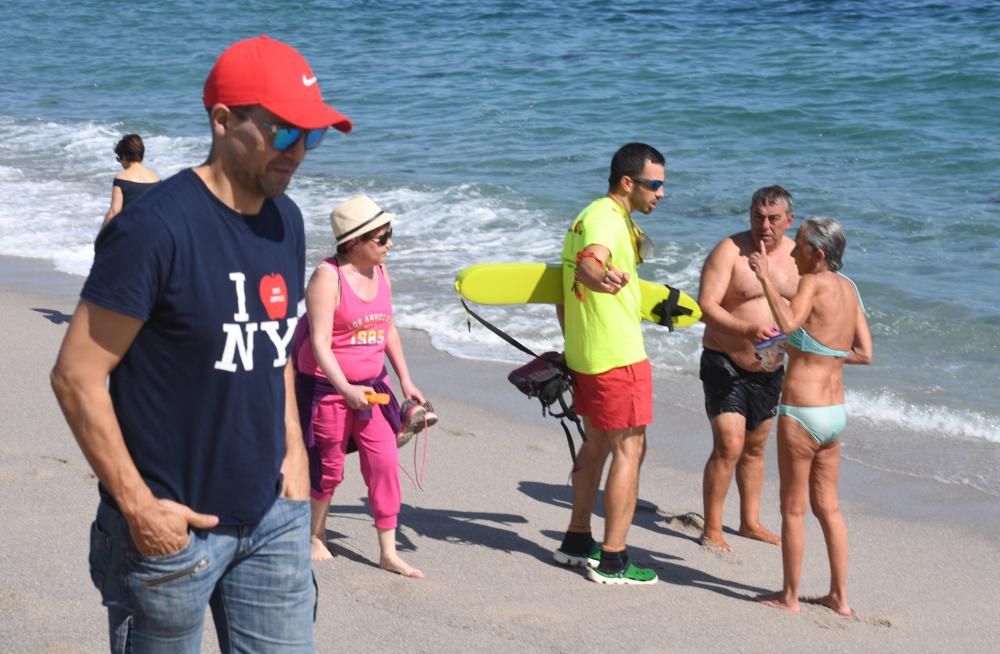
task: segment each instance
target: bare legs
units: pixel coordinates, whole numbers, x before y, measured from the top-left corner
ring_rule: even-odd
[[[395,536],[396,532],[396,528],[377,528],[380,551],[380,567],[385,570],[396,573],[406,577],[424,579],[424,574],[419,570],[409,565],[398,556],[396,549]]]
[[[760,508],[765,476],[765,449],[771,426],[771,420],[767,420],[752,431],[747,433],[744,446],[735,470],[737,486],[740,497],[740,524],[738,532],[743,537],[778,545],[781,541],[777,535],[764,527],[760,521]]]
[[[804,516],[808,502],[810,473],[814,453],[818,446],[799,425],[788,418],[780,417],[778,432],[778,457],[780,481],[780,499],[782,518],[782,546],[783,586],[782,591],[760,596],[757,600],[767,605],[795,612],[800,611],[798,594],[804,546]]]
[[[584,424],[587,440],[580,448],[577,458],[577,467],[572,474],[573,488],[573,506],[568,532],[589,532],[593,508],[607,458],[610,453],[612,460],[604,495],[605,525],[604,550],[611,552],[625,551],[627,534],[633,518],[638,495],[639,473],[646,447],[644,426],[623,430],[604,431],[593,427],[588,418],[584,417]]]
[[[627,430],[606,432],[611,448],[612,460],[606,484],[604,499],[605,521],[605,531],[603,549],[610,552],[620,552],[626,549],[627,534],[633,520],[639,487],[639,471],[646,451],[645,430],[644,426]]]
[[[326,541],[326,521],[332,497],[325,500],[311,499],[311,557],[313,561],[332,560],[335,555]],[[396,528],[377,529],[380,552],[379,566],[383,569],[406,577],[417,578],[424,578],[424,574],[418,569],[414,568],[401,559],[397,553],[395,539]]]
[[[576,466],[572,474],[572,487],[573,503],[570,522],[568,529],[569,532],[585,533],[591,531],[591,518],[597,493],[603,473],[604,465],[610,452],[610,445],[605,433],[592,427],[587,417],[583,417],[587,439],[581,446],[577,454]]]
[[[846,585],[848,562],[848,542],[847,529],[839,507],[838,488],[840,460],[840,445],[839,440],[832,447],[824,448],[817,452],[813,463],[810,490],[813,510],[819,521],[823,531],[828,553],[831,577],[830,591],[827,595],[811,601],[824,605],[845,616],[853,614],[847,602]]]
[[[745,537],[778,545],[781,541],[778,536],[761,525],[759,516],[765,469],[764,452],[772,420],[765,421],[749,433],[745,428],[745,418],[736,412],[724,412],[711,419],[713,438],[713,450],[705,466],[703,480],[703,495],[705,524],[701,542],[706,546],[728,552],[732,547],[723,539],[722,520],[724,501],[735,470],[740,499],[740,521],[739,534]]]
[[[315,561],[332,559],[335,555],[330,549],[326,541],[326,520],[332,498],[332,496],[324,500],[311,499],[311,558]]]
[[[839,479],[840,453],[840,441],[821,448],[793,418],[782,416],[779,421],[778,434],[778,452],[782,522],[782,535],[783,587],[781,591],[761,596],[756,599],[767,605],[792,611],[799,612],[799,592],[804,546],[804,520],[807,504],[811,502],[813,511],[821,524],[826,542],[831,570],[831,583],[829,595],[810,601],[829,607],[842,615],[851,615],[846,595],[846,580],[848,559],[846,526],[840,513],[837,487]]]

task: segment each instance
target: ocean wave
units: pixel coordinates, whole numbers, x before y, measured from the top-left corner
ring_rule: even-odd
[[[983,440],[1000,444],[1000,419],[977,411],[954,409],[946,407],[914,404],[901,399],[894,393],[886,390],[871,392],[848,390],[846,402],[851,415],[865,418],[877,424],[934,434],[946,438],[961,438]]]
[[[454,274],[470,264],[487,261],[558,261],[564,230],[570,219],[563,203],[523,195],[511,187],[472,182],[442,184],[365,175],[340,175],[343,164],[325,165],[330,153],[307,159],[288,191],[304,212],[310,268],[335,250],[327,216],[335,204],[356,193],[368,193],[398,217],[389,265],[392,271],[400,326],[426,330],[436,348],[460,357],[519,362],[521,354],[474,322],[471,333],[453,287]],[[870,385],[898,391],[848,392],[852,413],[883,424],[938,433],[945,438],[971,438],[1000,444],[1000,421],[987,398],[982,411],[950,408],[977,404],[963,389],[981,388],[995,367],[997,334],[990,316],[967,315],[954,307],[961,302],[927,292],[928,279],[917,293],[911,279],[899,280],[869,268],[861,258],[855,263],[883,363],[865,373]],[[57,122],[0,115],[0,254],[50,260],[59,271],[85,276],[92,262],[92,245],[109,200],[111,181],[117,169],[111,148],[128,126],[120,122],[81,121]],[[654,256],[642,267],[642,277],[668,283],[696,296],[703,258],[718,236],[740,228],[743,220],[718,214],[744,211],[726,194],[680,187],[677,196],[655,215],[639,218],[658,245]],[[561,349],[562,339],[551,306],[481,307],[484,315],[534,350]],[[696,375],[703,326],[670,333],[647,324],[647,350],[657,369]],[[165,177],[202,160],[208,150],[208,137],[144,135],[149,165]],[[711,205],[704,218],[698,215],[690,195]],[[936,384],[941,386],[935,397],[919,395]],[[670,215],[676,202],[680,208],[679,219]]]
[[[0,116],[0,181],[3,185],[0,209],[0,254],[51,260],[56,270],[77,275],[87,275],[93,259],[93,242],[109,204],[112,180],[120,169],[114,158],[113,147],[124,133],[121,124],[87,121],[59,123],[48,121]],[[205,139],[156,135],[143,136],[147,152],[146,163],[164,177],[176,172],[207,151]]]

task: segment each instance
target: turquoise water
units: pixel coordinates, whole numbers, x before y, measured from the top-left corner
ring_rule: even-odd
[[[308,3],[254,2],[238,10],[207,12],[203,2],[13,4],[0,28],[0,253],[49,258],[64,270],[85,275],[115,169],[111,148],[121,132],[138,131],[147,139],[147,162],[164,175],[202,160],[208,144],[200,87],[216,55],[233,40],[264,32],[289,42],[309,56],[326,97],[356,122],[353,134],[331,136],[303,165],[290,192],[307,213],[311,262],[331,251],[326,217],[333,205],[356,191],[369,192],[400,216],[393,262],[401,324],[427,330],[436,347],[464,356],[516,359],[518,355],[481,329],[469,333],[450,284],[456,270],[479,260],[555,260],[563,228],[581,207],[604,191],[609,157],[626,140],[647,140],[668,156],[667,202],[641,221],[659,247],[642,276],[667,281],[695,295],[703,258],[718,239],[746,227],[748,198],[758,186],[779,182],[795,194],[797,218],[824,214],[840,219],[849,235],[844,271],[860,285],[875,333],[876,365],[848,371],[850,414],[876,427],[925,437],[930,460],[973,443],[977,454],[950,468],[901,460],[896,452],[875,455],[880,444],[860,442],[856,450],[867,463],[1000,492],[1000,395],[996,391],[1000,368],[1000,117],[1000,6],[987,2],[816,1],[747,3],[555,2]],[[649,350],[657,365],[695,383],[700,329],[673,334],[649,331]],[[486,314],[535,347],[560,347],[550,308],[486,309]]]

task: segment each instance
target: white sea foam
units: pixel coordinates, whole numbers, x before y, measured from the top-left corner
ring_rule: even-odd
[[[428,331],[435,346],[456,356],[509,361],[522,361],[524,356],[473,319],[471,331],[453,286],[455,273],[473,263],[492,261],[559,261],[566,218],[550,216],[537,209],[487,196],[475,187],[464,185],[434,190],[396,189],[387,191],[379,201],[399,211],[396,245],[390,259],[395,281],[399,325]],[[562,350],[562,338],[553,306],[484,307],[471,304],[471,308],[534,351]],[[661,327],[646,325],[650,358],[658,365],[677,371],[696,362],[702,328],[669,333]],[[701,270],[692,262],[684,264],[677,244],[667,243],[657,246],[656,256],[644,267],[644,276],[665,281],[665,270],[678,270],[670,274],[670,283],[693,293]],[[443,303],[442,298],[455,298]]]
[[[355,193],[366,192],[398,216],[391,260],[399,325],[427,331],[435,347],[457,356],[514,362],[524,360],[522,355],[473,320],[471,332],[453,286],[454,274],[470,264],[487,261],[558,261],[566,216],[552,216],[508,189],[462,184],[450,186],[390,186],[378,179],[329,176],[320,157],[308,161],[297,175],[289,192],[304,211],[310,267],[335,250],[327,216],[334,205]],[[111,180],[117,171],[112,148],[123,132],[121,124],[84,122],[65,124],[0,116],[0,254],[51,260],[58,270],[85,276],[92,262],[92,245],[110,197]],[[848,397],[852,414],[886,425],[936,433],[944,437],[971,438],[1000,443],[998,420],[983,413],[910,403],[888,390],[869,392],[853,382]],[[472,307],[536,352],[562,348],[562,337],[550,306]],[[669,333],[661,327],[645,325],[647,350],[657,369],[697,374],[702,325]],[[659,238],[655,256],[643,267],[643,277],[666,282],[695,295],[705,252],[692,252],[692,246]],[[147,163],[165,177],[202,160],[208,149],[208,137],[176,137],[143,134],[147,149]]]
[[[0,254],[51,260],[57,270],[85,276],[92,262],[92,245],[110,201],[111,181],[120,169],[114,158],[113,148],[122,133],[118,126],[90,122],[66,124],[0,117]],[[164,177],[191,163],[193,152],[206,150],[205,139],[143,136],[147,154],[145,162]]]
[[[1000,443],[1000,425],[996,419],[974,411],[965,411],[940,407],[931,407],[916,405],[902,400],[893,392],[886,390],[871,392],[848,389],[846,400],[850,415],[866,418],[877,424],[886,425],[933,434],[946,438],[966,438],[981,439],[995,443]]]

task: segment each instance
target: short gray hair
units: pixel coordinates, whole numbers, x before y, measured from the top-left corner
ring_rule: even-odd
[[[805,242],[815,249],[823,251],[830,271],[839,271],[842,267],[842,260],[847,241],[845,232],[842,227],[835,219],[827,217],[814,217],[806,220],[798,231],[803,233]]]
[[[786,213],[793,212],[793,199],[791,193],[779,185],[760,187],[752,196],[750,207],[750,211],[759,206],[772,205],[779,201],[783,201],[786,206]]]

